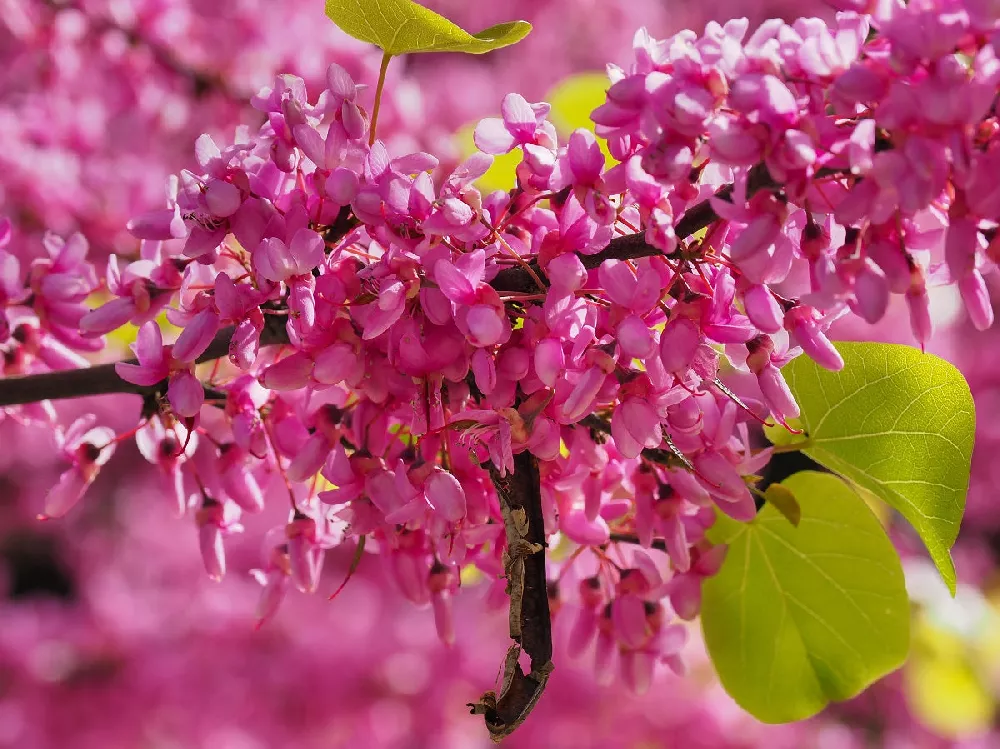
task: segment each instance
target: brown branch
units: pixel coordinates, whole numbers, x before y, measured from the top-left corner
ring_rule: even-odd
[[[162,383],[151,386],[140,386],[122,380],[116,373],[114,363],[91,367],[35,374],[0,378],[0,407],[20,405],[48,400],[56,400],[117,393],[137,394],[147,396],[162,388]],[[260,346],[288,343],[288,339],[283,317],[268,316],[261,337]],[[204,353],[197,360],[197,364],[227,356],[234,328],[230,327],[217,334]],[[126,363],[137,364],[136,359],[128,359]]]
[[[644,233],[630,234],[613,238],[603,251],[590,255],[581,255],[581,261],[587,269],[598,268],[605,260],[614,259],[622,260],[663,255],[662,251],[646,242]],[[687,211],[675,227],[675,233],[680,238],[686,238],[707,227],[719,218],[707,200],[697,204]],[[533,293],[538,291],[537,286],[525,269],[519,266],[500,270],[490,284],[498,291],[521,293]],[[715,194],[719,197],[728,197],[732,190],[732,186],[726,186]],[[529,265],[535,273],[542,276],[542,271],[534,260]]]
[[[662,250],[646,243],[644,232],[635,234],[614,237],[603,251],[590,255],[580,255],[584,266],[589,269],[597,268],[607,259],[623,260],[662,255]],[[673,228],[678,239],[683,240],[708,227],[720,218],[711,205],[710,200],[703,200],[687,210]],[[523,267],[505,268],[497,274],[491,284],[496,290],[501,291],[530,294],[538,291],[537,286]],[[762,189],[773,189],[781,186],[770,176],[763,164],[751,168],[747,182],[747,199]],[[715,197],[729,201],[734,185],[728,184],[716,191]],[[529,263],[536,273],[543,274],[536,261]],[[831,174],[836,172],[821,169],[821,174]]]
[[[610,542],[617,543],[625,543],[637,545],[641,545],[637,536],[628,534],[616,533],[612,533],[609,538]],[[651,548],[666,552],[667,548],[664,539],[652,539]]]
[[[0,379],[0,407],[50,400],[114,393],[134,393],[149,395],[158,386],[142,387],[123,382],[114,371],[114,364],[107,364],[90,368]],[[644,233],[615,237],[599,254],[580,256],[584,266],[592,270],[608,259],[632,259],[660,255],[661,251],[645,242]],[[676,224],[675,233],[683,239],[709,226],[719,217],[706,199],[690,208]],[[498,291],[529,293],[538,292],[537,285],[526,268],[520,266],[501,270],[490,284]],[[762,165],[752,168],[748,180],[747,195],[751,196],[759,190],[779,187]],[[221,332],[198,361],[207,361],[227,356],[228,342],[233,332],[231,328]],[[269,322],[262,336],[261,345],[288,342],[284,327],[270,324],[276,318],[268,318]],[[666,464],[672,456],[664,450],[645,449],[642,455],[650,461]],[[732,185],[725,185],[714,194],[719,198],[728,199],[733,189]],[[533,260],[529,265],[542,278],[542,272]],[[353,224],[348,221],[341,228],[346,232]],[[596,428],[594,423],[584,419],[583,425]],[[610,433],[608,426],[600,430]]]
[[[536,458],[525,450],[514,457],[514,472],[502,477],[491,463],[490,471],[504,514],[508,545],[505,559],[512,614],[518,621],[511,621],[511,635],[515,640],[505,659],[503,684],[499,695],[489,690],[478,703],[470,704],[474,714],[483,714],[492,739],[496,743],[512,733],[527,717],[543,693],[552,669],[552,636],[546,572],[544,520],[541,504],[540,478]],[[530,657],[531,669],[528,675],[524,673],[518,660],[522,649]]]
[[[676,467],[681,464],[679,457],[671,451],[658,448],[644,448],[639,455],[648,461],[669,467]],[[577,425],[605,435],[611,435],[610,422],[594,413],[578,421]]]

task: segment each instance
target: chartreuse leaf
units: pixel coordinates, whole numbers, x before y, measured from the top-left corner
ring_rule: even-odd
[[[377,45],[389,56],[421,52],[461,52],[481,54],[516,43],[530,32],[532,25],[521,20],[495,25],[476,34],[470,34],[449,20],[410,0],[326,0],[326,14],[335,24],[352,37]]]
[[[846,364],[841,372],[830,372],[803,355],[781,370],[801,409],[801,421],[805,432],[802,450],[814,460],[869,491],[899,511],[916,529],[953,595],[956,588],[955,570],[949,551],[957,536],[967,493],[975,426],[974,406],[969,387],[959,371],[946,361],[906,346],[870,343],[837,343]]]
[[[881,526],[862,501],[840,478],[822,472],[799,472],[781,483],[796,497],[802,514],[797,529],[768,502],[753,521],[744,525],[720,514],[710,534],[713,541],[729,543],[727,556],[719,573],[704,583],[701,619],[707,649],[725,689],[743,708],[762,721],[771,723],[795,721],[815,714],[831,701],[846,700],[903,663],[908,650],[910,609],[899,559]]]
[[[797,527],[801,519],[801,508],[798,503],[793,492],[781,484],[771,484],[764,494],[764,499],[782,514],[793,526]]]

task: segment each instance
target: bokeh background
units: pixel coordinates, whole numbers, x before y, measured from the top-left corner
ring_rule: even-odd
[[[51,434],[0,419],[0,746],[22,749],[337,749],[460,749],[490,746],[480,718],[469,716],[464,704],[490,686],[507,640],[505,611],[486,601],[487,586],[469,577],[456,601],[457,643],[448,649],[437,639],[431,614],[404,602],[377,557],[366,555],[349,585],[333,603],[326,600],[350,566],[351,549],[328,560],[319,596],[289,595],[276,619],[255,632],[254,609],[260,589],[248,572],[262,562],[256,540],[284,517],[280,500],[230,545],[230,574],[218,585],[203,573],[193,520],[174,518],[163,478],[130,447],[121,447],[81,506],[61,521],[38,522],[42,499],[61,469]],[[300,74],[315,92],[331,61],[374,88],[380,53],[341,34],[325,17],[320,0],[0,0],[0,213],[16,225],[13,249],[25,259],[40,254],[43,230],[84,233],[97,257],[137,255],[137,242],[123,230],[129,217],[162,203],[166,176],[193,164],[193,140],[204,131],[229,142],[238,126],[261,123],[247,100],[280,73]],[[906,529],[883,516],[905,559],[914,605],[914,645],[908,664],[857,699],[797,725],[764,726],[741,711],[719,688],[694,631],[683,680],[662,669],[650,693],[636,698],[622,684],[596,684],[590,660],[559,656],[548,694],[506,747],[794,749],[998,749],[1000,742],[996,705],[1000,689],[1000,463],[1000,420],[988,417],[1000,409],[1000,331],[976,334],[948,290],[933,293],[938,333],[930,348],[959,366],[970,382],[980,415],[967,515],[955,552],[961,587],[952,601]],[[392,62],[379,127],[394,154],[421,148],[455,161],[471,147],[471,125],[496,112],[506,91],[553,102],[560,128],[580,127],[601,97],[604,63],[629,63],[633,33],[643,25],[658,38],[714,20],[833,14],[813,0],[757,0],[711,4],[689,0],[512,0],[502,3],[429,0],[424,3],[473,31],[515,17],[535,24],[526,41],[488,56],[420,55]],[[136,425],[140,403],[130,396],[107,396],[58,407],[67,415],[91,411],[122,433]],[[838,336],[912,343],[903,309],[872,329],[845,320]],[[107,356],[121,356],[130,333],[118,334]],[[501,185],[508,165],[500,163],[488,177]],[[800,467],[784,459],[773,470],[790,473]]]

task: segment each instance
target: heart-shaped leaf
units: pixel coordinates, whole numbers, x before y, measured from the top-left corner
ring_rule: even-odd
[[[532,25],[523,21],[515,21],[499,24],[475,34],[470,34],[447,19],[410,0],[326,0],[326,14],[337,26],[354,38],[377,45],[389,56],[420,52],[460,52],[481,54],[516,43],[530,32]]]
[[[956,580],[950,549],[956,539],[963,514],[968,486],[975,427],[974,403],[967,383],[957,368],[939,358],[902,345],[867,343],[837,343],[846,364],[841,372],[830,372],[803,355],[781,370],[801,409],[803,452],[814,460],[876,495],[901,513],[916,529],[953,594]],[[782,437],[773,427],[767,433],[776,442]]]
[[[762,721],[772,723],[799,720],[816,714],[831,701],[847,700],[903,663],[908,652],[910,611],[900,562],[887,536],[864,502],[837,476],[815,472],[799,472],[781,484],[796,497],[802,514],[797,528],[768,502],[753,521],[744,525],[720,514],[709,536],[715,541],[729,543],[727,555],[719,574],[705,581],[701,619],[706,645],[725,689],[742,707]]]

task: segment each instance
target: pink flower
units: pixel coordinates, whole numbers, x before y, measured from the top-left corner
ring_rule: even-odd
[[[548,147],[555,144],[555,130],[545,119],[549,110],[549,104],[529,104],[520,94],[512,93],[506,95],[501,106],[502,119],[492,118],[484,119],[477,125],[474,136],[476,145],[483,152],[496,155],[506,153],[519,146],[528,146],[539,144]]]
[[[163,346],[162,335],[158,325],[154,322],[148,322],[140,328],[136,341],[132,346],[139,363],[135,364],[124,362],[115,365],[115,370],[122,379],[137,385],[150,387],[168,379],[167,396],[174,410],[178,415],[190,418],[197,415],[204,401],[204,389],[193,373],[193,366],[176,361],[172,355],[172,346]]]
[[[61,518],[78,503],[87,489],[97,476],[101,468],[114,453],[116,435],[109,427],[93,427],[97,417],[89,415],[78,419],[63,432],[57,432],[59,447],[65,458],[71,462],[71,467],[62,473],[57,484],[49,490],[45,498],[43,513],[39,515],[39,519]]]

